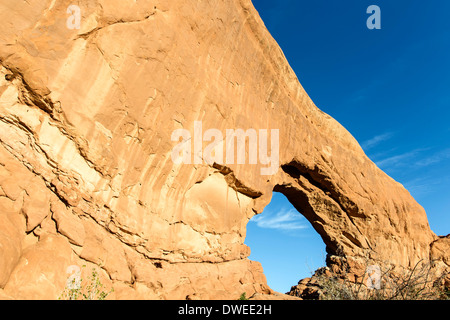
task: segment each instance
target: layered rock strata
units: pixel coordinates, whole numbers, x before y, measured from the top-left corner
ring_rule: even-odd
[[[448,263],[448,251],[442,249],[437,236],[430,230],[425,212],[404,187],[382,172],[365,154],[354,138],[340,124],[317,108],[305,92],[276,42],[269,33],[249,0],[187,1],[80,0],[75,3],[65,0],[3,0],[0,4],[0,285],[0,297],[16,299],[53,299],[58,297],[66,285],[70,266],[85,266],[83,276],[94,267],[107,288],[114,288],[111,299],[237,299],[244,291],[248,296],[271,293],[260,264],[247,259],[251,250],[244,244],[247,222],[270,202],[272,191],[282,192],[309,221],[324,241],[331,259],[337,254],[354,259],[361,257],[407,266],[434,255]],[[193,156],[191,164],[173,162],[173,132],[182,128],[194,134],[195,124],[201,123],[203,132],[213,128],[225,134],[227,129],[253,129],[257,132],[279,132],[279,157],[270,164],[275,170],[268,175],[261,174],[269,165],[259,158],[257,164],[243,163],[211,163]],[[209,143],[204,141],[199,145],[202,151]]]

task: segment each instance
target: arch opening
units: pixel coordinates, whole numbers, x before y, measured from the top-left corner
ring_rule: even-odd
[[[263,268],[269,287],[278,292],[285,293],[289,292],[292,286],[296,285],[299,280],[310,277],[319,268],[325,266],[326,256],[326,247],[324,241],[301,211],[290,202],[284,190],[275,187],[271,200],[262,213],[254,216],[247,225],[247,231],[245,243],[252,250],[249,259],[260,262]]]

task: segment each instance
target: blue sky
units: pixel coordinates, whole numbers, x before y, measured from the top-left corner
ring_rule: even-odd
[[[253,0],[254,5],[260,14],[266,26],[282,49],[300,82],[317,106],[340,122],[360,143],[367,155],[383,170],[406,187],[417,201],[425,208],[431,228],[438,235],[450,234],[450,0],[421,1],[415,0],[346,0],[340,1],[318,0],[283,0],[277,1]],[[275,291],[286,292],[302,278],[308,276],[317,268],[325,264],[325,247],[321,239],[304,218],[294,210],[285,197],[275,193],[271,204],[248,224],[246,243],[252,250],[251,259],[262,263],[269,284]],[[381,30],[369,30],[365,23],[370,16],[366,11],[370,5],[378,5],[381,10]]]

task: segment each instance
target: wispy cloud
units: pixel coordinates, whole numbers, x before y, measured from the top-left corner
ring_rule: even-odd
[[[425,196],[431,193],[435,192],[435,187],[441,184],[442,180],[443,179],[439,179],[427,177],[420,177],[407,181],[403,184],[406,189],[413,194],[414,197],[423,196]]]
[[[263,228],[270,229],[274,229],[282,231],[291,231],[303,229],[307,228],[307,225],[305,223],[305,218],[299,213],[293,209],[288,210],[284,209],[279,210],[281,211],[273,212],[265,212],[252,218],[251,221],[256,223],[258,227]]]
[[[397,155],[391,156],[374,162],[381,168],[386,168],[392,169],[396,167],[400,167],[407,166],[413,168],[430,166],[441,162],[445,160],[450,159],[450,148],[439,151],[432,154],[431,155],[422,153],[425,151],[429,151],[431,148],[423,148],[421,149],[416,149],[412,151]]]
[[[442,162],[450,160],[450,148],[438,151],[427,148],[417,149],[412,151],[390,156],[375,162],[382,170],[388,173],[399,181],[403,181],[402,183],[407,190],[411,192],[416,199],[424,198],[436,192],[439,187],[446,184],[450,180],[450,176],[446,174],[446,170],[442,170],[442,166],[447,167],[449,165]],[[435,175],[436,169],[440,172],[439,176]]]
[[[380,143],[389,139],[395,134],[391,132],[389,132],[375,136],[372,138],[361,143],[362,148],[367,151],[368,150],[374,147]]]
[[[411,160],[419,154],[423,149],[418,149],[398,155],[393,156],[374,162],[381,168],[390,168],[399,166],[404,165],[411,165]]]
[[[432,155],[428,157],[422,159],[416,162],[416,165],[421,167],[426,166],[427,166],[438,163],[445,160],[450,159],[450,149],[445,149]]]

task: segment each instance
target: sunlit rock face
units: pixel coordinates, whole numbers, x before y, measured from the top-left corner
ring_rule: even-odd
[[[425,212],[402,186],[383,173],[364,153],[354,138],[340,124],[317,108],[305,92],[276,42],[271,36],[249,0],[185,1],[80,0],[74,8],[71,1],[3,0],[0,4],[0,292],[0,298],[25,299],[55,299],[62,293],[73,266],[80,266],[84,278],[94,267],[106,288],[115,288],[108,298],[123,299],[236,299],[245,291],[247,295],[272,293],[259,263],[248,260],[250,250],[244,243],[247,222],[270,202],[272,191],[282,192],[311,223],[323,239],[332,262],[335,255],[351,259],[368,258],[405,266],[430,257],[430,244],[438,239],[430,230]],[[240,129],[248,135],[243,154],[237,140],[235,153],[229,154],[227,131]],[[434,245],[435,252],[448,262],[447,254]],[[190,134],[183,145],[176,133]],[[185,157],[177,162],[177,145]]]

